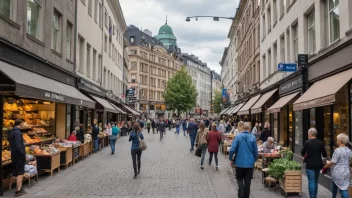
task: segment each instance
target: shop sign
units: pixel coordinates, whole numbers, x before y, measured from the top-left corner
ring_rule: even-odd
[[[298,54],[298,67],[307,67],[308,63],[308,54]]]
[[[127,92],[126,95],[129,96],[134,96],[135,94],[135,89],[133,88],[131,88],[126,91]]]
[[[129,97],[129,103],[135,103],[136,101],[136,97]]]
[[[300,110],[313,108],[321,106],[325,106],[333,104],[335,101],[335,95],[329,95],[331,96],[327,96],[320,98],[319,98],[312,100],[296,104],[293,104],[293,110],[296,111]]]
[[[279,95],[286,93],[299,88],[302,87],[303,84],[302,77],[303,76],[299,75],[287,81],[282,84],[280,84],[279,91]]]
[[[45,92],[45,98],[48,98],[54,100],[64,101],[64,96],[59,94],[47,92]]]

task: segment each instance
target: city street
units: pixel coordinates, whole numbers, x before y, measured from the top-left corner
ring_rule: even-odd
[[[161,143],[158,134],[148,134],[144,132],[146,142],[148,146],[147,150],[142,154],[142,164],[141,173],[137,179],[133,179],[133,171],[130,150],[130,142],[128,142],[128,137],[121,137],[117,142],[117,152],[111,156],[109,147],[104,148],[101,152],[92,155],[76,164],[72,167],[54,174],[52,178],[48,176],[40,177],[39,182],[28,189],[28,183],[24,184],[25,189],[28,193],[25,197],[216,197],[220,198],[237,197],[237,188],[231,168],[227,159],[223,154],[219,154],[220,158],[219,160],[220,170],[216,172],[214,163],[209,167],[206,163],[204,171],[200,169],[200,158],[196,157],[189,150],[189,139],[181,135],[178,139],[173,130],[168,132]],[[270,191],[260,183],[260,173],[256,171],[252,185],[252,190],[251,197],[283,197],[280,193],[280,189]],[[318,197],[331,197],[331,192],[320,186],[319,190]],[[303,193],[302,197],[307,197],[307,180],[304,176],[303,183]],[[13,197],[14,191],[14,187],[10,192],[6,191],[5,196]],[[289,197],[298,197],[296,194]]]

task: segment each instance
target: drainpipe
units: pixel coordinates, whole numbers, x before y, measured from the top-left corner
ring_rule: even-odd
[[[77,53],[76,50],[77,52],[76,48],[77,44],[78,34],[77,21],[78,13],[77,15],[78,10],[77,6],[78,6],[77,0],[75,0],[75,20],[74,35],[75,35],[74,40],[74,50],[73,71],[76,75],[77,71],[77,67],[76,62],[77,56],[76,58]]]

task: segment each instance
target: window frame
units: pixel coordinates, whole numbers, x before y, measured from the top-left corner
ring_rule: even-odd
[[[91,75],[91,49],[92,49],[91,45],[87,42],[86,47],[86,74],[88,78],[89,78],[93,77]]]
[[[59,53],[61,53],[62,49],[62,29],[62,16],[60,12],[55,9],[54,8],[53,18],[54,20],[52,28],[52,34],[51,45],[51,49]],[[57,28],[55,22],[55,20],[55,16],[57,16]],[[55,35],[54,37],[56,31],[56,41],[54,41]]]
[[[307,37],[308,43],[307,41],[308,47],[308,53],[314,53],[316,50],[316,37],[315,20],[315,10],[312,10],[311,12],[306,15],[307,23]],[[313,39],[311,38],[310,33],[312,30],[313,32]],[[309,19],[313,18],[313,23],[310,24],[311,20]],[[313,43],[311,45],[311,40],[313,40]]]
[[[73,29],[73,24],[69,21],[67,21],[66,30],[66,59],[70,61],[72,61],[72,45]],[[69,28],[71,28],[70,33],[69,32]]]
[[[42,21],[43,15],[43,7],[38,0],[27,0],[27,6],[26,19],[27,17],[26,26],[26,31],[27,35],[31,36],[32,37],[41,41],[43,40],[43,19]],[[31,2],[32,2],[36,4],[39,8],[37,21],[36,28],[37,28],[36,35],[32,35],[30,31],[29,30],[30,27],[29,24],[30,23],[28,17],[28,3]]]
[[[334,5],[334,7],[330,8],[330,1],[328,0],[327,3],[326,9],[327,9],[328,24],[329,44],[333,43],[334,42],[339,39],[340,39],[340,17],[341,15],[340,5],[339,1],[337,5]],[[331,22],[332,23],[331,19],[331,15],[337,8],[339,15],[339,21],[337,33],[338,33],[336,38],[333,41],[332,36]],[[335,34],[334,36],[336,36]]]

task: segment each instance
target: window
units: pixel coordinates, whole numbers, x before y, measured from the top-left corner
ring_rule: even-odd
[[[308,52],[311,53],[315,52],[316,50],[315,32],[315,12],[313,11],[307,16],[308,32]]]
[[[135,55],[137,55],[137,50],[132,50],[131,49],[130,54]]]
[[[266,58],[264,54],[262,58],[263,58],[263,79],[267,78],[266,77]]]
[[[96,61],[97,52],[94,48],[93,50],[93,73],[92,77],[94,81],[95,79],[95,82],[98,78],[97,73],[98,75]]]
[[[95,0],[94,5],[94,16],[95,22],[97,22],[98,12],[98,4],[99,4],[98,0]]]
[[[280,60],[281,62],[279,63],[285,63],[285,38],[284,33],[280,38]]]
[[[13,0],[0,0],[0,14],[1,14],[8,18],[12,18],[11,15],[11,1]]]
[[[91,69],[90,65],[91,59],[91,47],[87,42],[87,48],[86,63],[87,68],[86,72],[87,71],[86,73],[89,78],[91,77]]]
[[[40,39],[41,36],[40,31],[41,27],[40,26],[41,24],[40,19],[41,15],[40,17],[41,11],[40,13],[41,7],[37,2],[39,1],[29,0],[27,2],[27,33],[32,36],[38,39]]]
[[[102,6],[99,2],[99,27],[102,28],[103,20],[103,14],[102,10]]]
[[[271,72],[272,65],[271,64],[271,49],[269,49],[268,52],[268,76],[270,76]]]
[[[53,21],[52,44],[52,49],[58,52],[62,51],[61,50],[61,19],[61,15],[56,11],[54,11]]]
[[[72,35],[73,25],[69,22],[67,22],[66,40],[66,56],[67,60],[72,60],[72,51],[71,53],[72,45]]]
[[[265,15],[263,15],[262,20],[263,21],[263,25],[262,25],[263,27],[262,30],[263,28],[262,33],[262,37],[264,38],[266,34],[266,22]]]
[[[290,56],[290,32],[288,27],[286,33],[288,39],[286,39],[287,45],[287,49],[286,47],[287,51],[287,62],[290,62],[291,61]]]
[[[106,8],[105,10],[105,20],[104,18],[105,22],[103,23],[105,23],[105,27],[108,28],[108,16]]]
[[[133,43],[134,43],[135,37],[133,36],[130,37],[130,42]]]
[[[285,11],[284,7],[285,9],[285,1],[287,0],[279,0],[280,4],[279,2],[280,6],[280,17],[281,19],[284,15]]]
[[[268,24],[267,22],[268,30],[268,35],[270,33],[271,29],[271,14],[270,5],[269,8],[267,10],[267,16]]]
[[[97,82],[101,82],[101,78],[102,66],[102,58],[100,54],[98,56],[98,72],[97,72],[98,74],[97,78]]]
[[[111,56],[111,49],[112,41],[111,43],[111,38],[109,35],[109,44],[108,49],[109,47],[108,51],[110,58]]]
[[[297,62],[298,54],[298,25],[297,23],[292,27],[293,41],[293,53],[295,62]]]
[[[340,21],[339,17],[340,13],[339,8],[339,0],[328,0],[327,6],[328,16],[329,36],[329,40],[331,44],[333,42],[340,38]]]
[[[272,5],[273,3],[273,20],[274,26],[277,21],[277,0],[273,0]],[[278,0],[281,1],[283,0]]]
[[[91,17],[92,15],[92,0],[88,0],[88,12],[90,15]]]
[[[107,35],[105,35],[104,49],[105,52],[107,52]]]
[[[278,64],[277,59],[277,43],[275,42],[273,46],[273,62],[274,68],[276,68]]]
[[[79,72],[83,74],[84,72],[84,40],[83,38],[79,36],[78,38],[79,46],[79,54],[78,52],[79,56]]]

